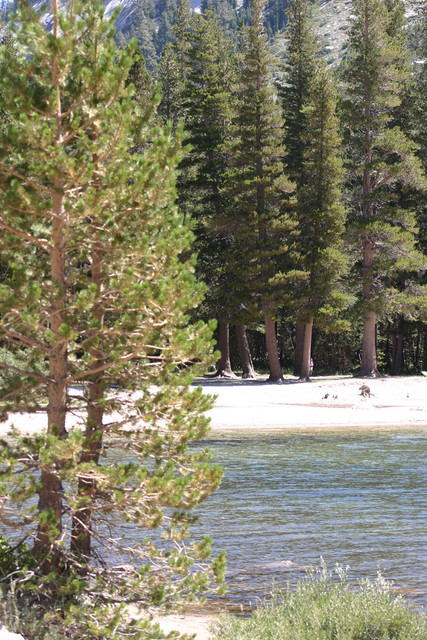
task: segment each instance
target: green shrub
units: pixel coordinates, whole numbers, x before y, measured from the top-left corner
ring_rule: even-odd
[[[35,563],[25,543],[21,541],[16,544],[0,535],[0,585],[6,586],[12,580],[17,580],[18,574],[27,572],[32,569]]]
[[[227,614],[221,617],[213,632],[213,638],[217,640],[427,640],[426,616],[412,607],[400,597],[396,597],[390,590],[390,585],[379,575],[375,581],[364,581],[358,584],[356,589],[352,588],[344,570],[337,568],[335,577],[323,567],[315,574],[309,576],[298,584],[295,592],[275,593],[271,601],[263,604],[255,611],[250,619],[240,619]]]
[[[6,579],[9,575],[17,570],[17,565],[15,556],[13,551],[11,547],[6,539],[0,535],[0,582]]]
[[[164,634],[157,623],[154,623],[148,615],[144,617],[137,614],[124,603],[102,602],[96,604],[83,596],[76,599],[75,604],[68,602],[52,601],[50,608],[34,605],[34,599],[22,594],[12,585],[7,589],[0,590],[0,620],[9,631],[17,633],[32,640],[190,640],[188,636],[174,631]]]

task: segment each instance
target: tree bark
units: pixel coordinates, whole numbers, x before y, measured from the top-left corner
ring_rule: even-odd
[[[220,359],[217,364],[217,376],[224,377],[232,378],[236,377],[232,370],[230,357],[229,338],[229,323],[221,322],[219,326],[220,330],[219,341],[219,347],[221,355]]]
[[[84,561],[88,561],[91,555],[91,550],[93,511],[97,488],[96,480],[88,478],[86,472],[85,477],[79,477],[78,486],[78,496],[83,505],[73,513],[71,529],[71,549]],[[89,395],[87,407],[87,419],[83,449],[80,460],[82,464],[89,463],[98,464],[103,438],[102,430],[104,410],[103,406],[104,390],[103,378],[104,373],[93,373],[89,378]],[[106,250],[101,243],[94,242],[91,254],[90,279],[92,284],[96,287],[98,299],[93,305],[93,316],[96,328],[92,330],[92,338],[99,338],[95,346],[91,348],[91,362],[90,366],[93,371],[99,371],[105,365],[105,357],[102,340],[102,333],[104,325],[105,311],[102,299],[104,284],[103,267]],[[93,163],[96,167],[100,161],[96,152],[93,156]],[[97,139],[97,132],[95,128],[93,138]]]
[[[418,329],[417,334],[416,344],[414,357],[413,361],[413,365],[415,370],[418,370],[419,366],[420,354],[420,329]]]
[[[397,333],[393,333],[392,338],[392,358],[391,375],[400,376],[403,363],[403,354],[404,338],[403,333],[401,331]]]
[[[302,363],[300,375],[300,380],[304,381],[308,381],[310,377],[310,372],[311,348],[312,340],[313,318],[310,318],[309,322],[304,325],[304,337],[303,346]]]
[[[303,360],[304,339],[305,325],[298,322],[296,325],[295,344],[295,356],[294,375],[299,377],[301,375]]]
[[[363,333],[362,360],[360,372],[359,376],[366,377],[378,377],[379,375],[377,368],[376,349],[376,315],[374,311],[370,311],[365,313],[365,319]]]
[[[362,351],[362,358],[361,367],[359,375],[362,377],[378,377],[376,350],[376,314],[374,310],[369,308],[372,295],[373,271],[373,243],[370,237],[366,236],[364,239],[364,249],[363,253],[364,265],[364,272],[363,297],[366,309],[364,316],[364,321]]]
[[[242,379],[252,379],[256,377],[252,359],[244,325],[240,324],[236,326],[236,331],[242,367]]]
[[[266,341],[266,345],[268,356],[270,374],[269,379],[270,382],[278,382],[283,381],[283,375],[278,353],[276,333],[275,323],[272,317],[272,302],[265,300],[263,304],[265,327]]]
[[[424,350],[423,354],[422,371],[427,371],[427,329],[424,333]]]
[[[42,571],[46,575],[52,572],[58,574],[60,567],[61,556],[55,543],[57,542],[60,537],[62,530],[62,483],[56,469],[42,469],[40,479],[40,487],[38,491],[39,498],[37,507],[38,513],[48,517],[38,524],[37,536],[35,540],[33,551],[35,557],[40,560],[40,566]]]
[[[96,479],[79,478],[78,487],[78,498],[86,503],[73,514],[71,532],[71,549],[80,556],[81,560],[89,560],[91,553],[93,503],[96,492]],[[102,374],[98,374],[89,382],[89,399],[87,411],[87,423],[85,433],[84,451],[79,463],[98,463],[102,444],[102,433],[103,407],[101,403],[103,396],[103,386],[100,380]]]

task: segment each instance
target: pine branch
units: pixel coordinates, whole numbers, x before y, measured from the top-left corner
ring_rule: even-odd
[[[0,218],[0,227],[9,232],[20,238],[22,238],[31,244],[40,247],[46,251],[50,251],[52,247],[51,243],[46,240],[33,236],[19,229],[14,228],[9,224],[2,218]]]
[[[4,174],[16,177],[24,183],[36,189],[44,192],[51,196],[55,195],[55,190],[51,189],[40,183],[33,181],[30,177],[26,176],[15,170],[10,168],[3,163],[0,163],[0,172],[3,172]]]

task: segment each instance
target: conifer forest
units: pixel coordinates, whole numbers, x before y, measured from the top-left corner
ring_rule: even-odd
[[[46,416],[46,430],[31,436],[14,431],[0,442],[0,584],[0,611],[19,611],[31,640],[159,638],[149,616],[133,619],[128,604],[136,603],[145,610],[223,591],[225,554],[212,555],[209,537],[187,544],[193,508],[219,487],[223,472],[204,445],[191,446],[207,434],[212,399],[190,385],[196,375],[252,378],[261,371],[275,384],[290,372],[304,382],[314,373],[353,373],[362,377],[427,371],[427,5],[421,0],[355,0],[337,3],[306,0],[205,0],[194,9],[187,0],[123,0],[123,11],[99,0],[0,1],[0,419],[19,411]],[[117,532],[117,522],[144,530],[137,542]],[[344,22],[331,24],[335,5],[347,6]]]
[[[198,277],[208,288],[197,317],[217,320],[218,374],[233,376],[233,368],[250,378],[254,367],[269,371],[271,381],[281,380],[283,369],[308,379],[312,358],[318,373],[357,372],[363,376],[417,372],[427,368],[427,342],[425,304],[426,20],[426,3],[405,4],[399,0],[351,2],[344,27],[322,25],[322,6],[307,0],[284,3],[245,2],[240,8],[219,2],[203,3],[199,14],[186,2],[179,2],[169,31],[158,30],[151,52],[141,30],[127,32],[139,38],[149,76],[144,86],[159,82],[163,92],[157,114],[176,128],[183,125],[186,150],[178,172],[178,204],[184,218],[193,222]]]

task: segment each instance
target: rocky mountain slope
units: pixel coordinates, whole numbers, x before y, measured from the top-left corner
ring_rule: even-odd
[[[352,0],[321,0],[318,5],[315,12],[318,25],[319,34],[325,48],[325,52],[330,62],[339,59],[346,39],[346,32],[352,10]],[[406,17],[410,25],[416,14],[416,0],[405,0],[406,12]]]
[[[341,58],[347,27],[352,9],[352,0],[321,0],[315,3],[315,13],[321,40],[324,48],[324,52],[329,62],[334,63]],[[117,30],[126,33],[130,31],[136,16],[137,5],[141,4],[141,0],[105,0],[106,16],[110,15],[120,6],[121,10],[116,22]],[[147,7],[151,1],[156,8],[156,16],[151,24],[152,32],[156,30],[155,23],[161,20],[163,5],[162,0],[146,0]],[[280,59],[286,47],[286,43],[282,33],[278,32],[275,36],[274,50]],[[418,0],[405,0],[406,13],[409,24],[416,15],[416,5]],[[286,7],[288,0],[267,0],[267,13],[278,8]],[[249,0],[238,0],[234,3],[229,0],[230,4],[236,7],[236,12],[242,11]],[[42,7],[48,0],[31,0],[37,9]],[[0,7],[5,8],[13,4],[13,0],[0,0]],[[191,0],[193,7],[196,11],[200,9],[201,0]],[[153,44],[158,52],[153,54],[159,56],[164,45]],[[210,5],[215,6],[218,0],[206,0]],[[170,20],[173,10],[167,20],[170,29]],[[145,56],[144,46],[141,41],[141,47]],[[50,27],[49,14],[46,21]],[[272,35],[271,29],[268,28],[269,35]],[[171,39],[168,35],[164,40]],[[176,6],[177,0],[173,0]]]

